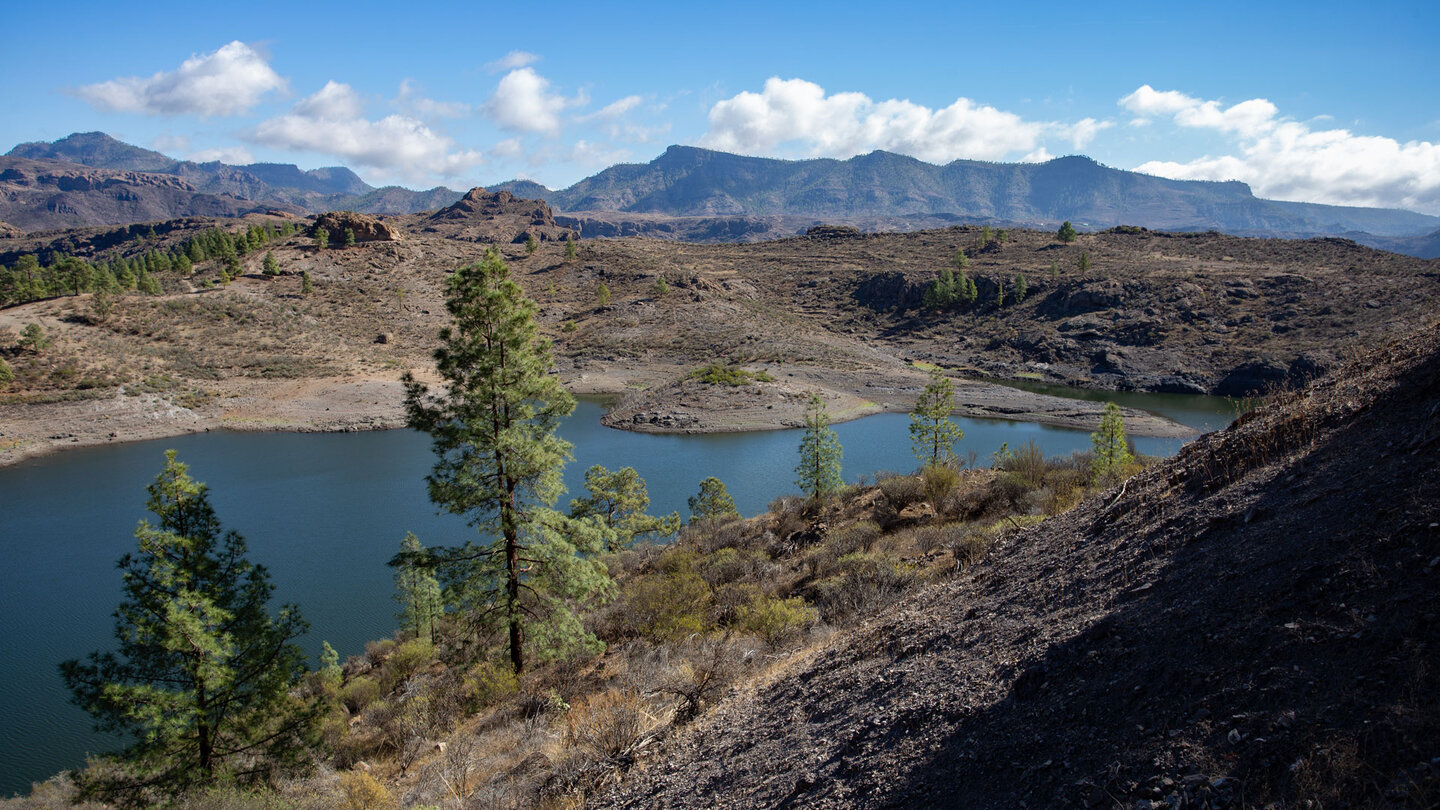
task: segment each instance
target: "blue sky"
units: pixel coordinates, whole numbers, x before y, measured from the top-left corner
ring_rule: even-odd
[[[941,164],[957,158],[1018,161],[1081,153],[1108,165],[1183,178],[1245,180],[1263,197],[1405,208],[1440,214],[1440,3],[1047,3],[1005,3],[482,4],[466,3],[29,4],[8,10],[0,89],[9,112],[0,122],[0,147],[94,129],[184,158],[349,166],[371,183],[466,188],[523,176],[561,188],[614,162],[647,162],[674,142],[774,157],[847,157],[880,148]]]

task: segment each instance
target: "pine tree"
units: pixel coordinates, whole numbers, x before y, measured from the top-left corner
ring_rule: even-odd
[[[1082,272],[1088,271],[1092,265],[1087,252],[1082,252],[1077,263],[1077,269]]]
[[[345,228],[343,232],[343,243],[345,247],[353,247],[356,243],[356,236],[354,230],[351,228]]]
[[[953,383],[939,367],[930,369],[930,379],[911,413],[909,430],[914,453],[923,466],[944,464],[953,461],[953,445],[964,436],[963,431],[950,420],[954,392]]]
[[[525,243],[525,247],[527,255],[532,255],[539,249],[539,243],[534,234],[528,232]]]
[[[957,249],[952,256],[951,263],[953,267],[962,271],[970,266],[970,261],[967,255],[963,249]]]
[[[701,481],[697,495],[691,497],[687,500],[692,522],[709,519],[714,519],[739,516],[735,503],[722,481],[712,475]]]
[[[603,281],[599,283],[597,290],[597,302],[599,307],[603,308],[607,306],[611,298],[611,290]]]
[[[0,357],[0,386],[6,386],[14,381],[14,374],[13,370],[3,357]]]
[[[1057,232],[1057,237],[1060,241],[1068,244],[1074,242],[1077,237],[1077,233],[1072,224],[1067,219],[1060,227]]]
[[[578,254],[577,247],[572,235],[567,234],[566,245],[564,253],[565,260],[572,260],[576,258]]]
[[[327,249],[329,242],[329,234],[328,230],[322,227],[316,227],[314,234],[314,241],[315,247],[319,250],[323,250]]]
[[[38,323],[31,322],[26,324],[22,331],[18,344],[20,348],[37,353],[48,348],[52,342]]]
[[[301,295],[308,295],[314,291],[314,285],[308,271],[302,271],[301,278]]]
[[[435,358],[445,389],[433,398],[425,385],[405,375],[408,425],[429,433],[438,460],[427,479],[430,498],[438,507],[467,518],[483,539],[426,552],[424,562],[435,566],[450,595],[449,603],[469,613],[476,627],[505,632],[510,664],[517,674],[523,671],[528,654],[544,659],[599,648],[601,643],[581,625],[575,610],[579,603],[607,598],[615,587],[598,555],[615,537],[599,517],[571,518],[550,508],[563,491],[561,470],[571,455],[571,445],[554,434],[561,419],[573,411],[574,401],[553,375],[549,343],[539,338],[535,303],[524,296],[498,252],[492,249],[481,262],[462,268],[448,278],[446,305],[454,323],[442,330]]]
[[[1028,283],[1024,274],[1017,274],[1014,280],[1014,302],[1018,304],[1024,300],[1028,293]]]
[[[1095,457],[1092,463],[1092,480],[1097,484],[1108,483],[1120,477],[1133,459],[1128,447],[1121,410],[1114,402],[1108,402],[1105,407],[1098,431],[1091,434]]]
[[[402,628],[416,638],[434,642],[436,629],[443,611],[440,587],[431,570],[415,563],[423,557],[424,547],[413,533],[407,532],[400,545],[400,562],[395,573],[396,599],[402,607],[402,612],[396,616]]]
[[[821,398],[813,393],[809,400],[806,413],[806,429],[799,448],[800,461],[796,468],[797,479],[796,483],[810,498],[818,500],[839,491],[843,485],[841,470],[843,449],[836,434],[830,427],[829,415]]]
[[[273,251],[267,251],[263,260],[262,264],[264,275],[273,276],[279,275],[280,269],[277,261],[274,255]]]
[[[640,539],[657,540],[673,535],[681,528],[678,513],[673,512],[667,516],[659,517],[646,514],[650,501],[645,481],[633,467],[624,467],[612,473],[602,465],[594,465],[586,471],[585,484],[588,495],[571,501],[570,513],[573,518],[599,517],[615,534],[609,551],[620,551]]]
[[[125,598],[115,613],[118,652],[92,653],[86,664],[72,659],[60,667],[75,702],[95,717],[98,730],[122,733],[134,741],[118,774],[90,787],[108,794],[142,785],[157,785],[170,792],[223,778],[247,781],[297,766],[303,758],[315,714],[290,694],[306,667],[303,652],[292,642],[308,629],[292,605],[283,607],[274,619],[266,609],[272,590],[266,570],[246,559],[245,541],[233,531],[223,533],[204,484],[194,481],[172,451],[167,451],[165,469],[148,488],[148,507],[158,522],[142,521],[136,531],[139,552],[121,557]]]

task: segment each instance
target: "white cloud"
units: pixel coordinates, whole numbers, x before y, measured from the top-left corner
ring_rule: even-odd
[[[631,95],[618,100],[592,113],[574,118],[578,122],[587,122],[597,120],[610,120],[618,118],[643,103],[644,99],[638,95]]]
[[[361,166],[398,173],[410,179],[424,179],[436,175],[450,177],[484,162],[478,151],[458,149],[452,139],[436,133],[419,120],[401,115],[391,115],[377,121],[363,118],[363,102],[349,85],[330,81],[325,87],[298,103],[290,113],[261,122],[249,136],[253,141],[277,148],[304,150],[336,156]]]
[[[1098,121],[1087,117],[1076,123],[1060,128],[1077,151],[1085,149],[1098,133],[1113,126],[1113,122],[1107,121]]]
[[[523,154],[523,148],[521,140],[518,136],[500,141],[490,149],[491,154],[497,157],[504,158],[514,158]]]
[[[151,78],[123,77],[78,88],[74,93],[99,109],[155,115],[194,114],[208,116],[225,116],[243,114],[258,104],[266,93],[286,88],[286,82],[269,65],[263,57],[244,43],[235,40],[212,53],[187,59],[176,71],[155,73]]]
[[[1062,125],[1024,120],[1020,116],[962,98],[938,111],[904,100],[874,101],[862,93],[846,92],[827,95],[821,86],[805,80],[773,77],[767,80],[761,93],[743,92],[714,104],[709,113],[709,128],[699,144],[715,149],[753,154],[774,155],[788,144],[796,144],[803,155],[845,158],[877,149],[907,154],[928,161],[942,163],[961,158],[996,160],[1017,152],[1033,152],[1047,133],[1063,131]]]
[[[224,147],[205,149],[190,153],[188,159],[197,162],[219,161],[231,165],[247,165],[255,162],[254,155],[246,148],[239,146]]]
[[[530,65],[541,60],[538,55],[524,51],[512,50],[504,56],[485,65],[487,72],[496,73],[512,70]]]
[[[581,93],[572,99],[550,92],[550,82],[527,66],[511,71],[501,79],[494,94],[485,107],[487,114],[501,126],[515,131],[544,133],[557,136],[561,128],[560,113],[568,107],[584,105],[589,100]]]
[[[1235,180],[1246,182],[1261,197],[1337,204],[1407,208],[1428,213],[1440,213],[1440,144],[1420,141],[1399,142],[1391,138],[1356,134],[1344,129],[1319,129],[1282,117],[1274,104],[1264,99],[1250,99],[1224,108],[1219,101],[1197,99],[1175,91],[1158,92],[1146,85],[1120,100],[1120,106],[1141,117],[1168,115],[1180,127],[1213,131],[1230,137],[1236,154],[1206,156],[1188,162],[1152,161],[1136,167],[1137,171],[1178,179]]]
[[[444,118],[458,118],[469,114],[472,108],[469,104],[458,102],[442,102],[425,97],[413,81],[408,78],[401,82],[399,95],[396,100],[397,106],[402,110],[413,114],[423,119]]]

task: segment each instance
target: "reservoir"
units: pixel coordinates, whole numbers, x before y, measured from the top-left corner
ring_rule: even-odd
[[[0,590],[0,716],[0,796],[9,796],[64,769],[82,766],[86,755],[120,748],[119,740],[93,732],[90,717],[70,703],[57,669],[61,661],[115,648],[112,614],[122,598],[117,559],[136,548],[133,532],[146,513],[146,487],[163,468],[165,449],[174,448],[194,479],[207,483],[221,524],[247,538],[250,560],[267,567],[276,590],[271,612],[281,603],[297,603],[312,630],[300,643],[313,657],[328,640],[344,658],[362,652],[366,641],[390,636],[395,630],[392,571],[385,564],[410,530],[427,546],[461,544],[474,533],[459,517],[435,514],[423,481],[433,462],[428,436],[407,430],[337,434],[215,432],[104,447],[82,448],[0,469],[1,548],[5,561]],[[777,495],[793,493],[799,430],[701,435],[638,434],[603,428],[601,401],[583,399],[559,432],[574,445],[575,460],[567,466],[564,506],[582,492],[588,466],[635,467],[648,484],[654,514],[687,513],[686,501],[708,475],[723,480],[744,516],[758,514]],[[833,426],[844,448],[844,474],[847,482],[882,471],[909,472],[915,468],[906,414],[880,414]],[[1088,432],[1020,422],[956,418],[966,435],[956,449],[962,457],[972,450],[984,466],[1003,442],[1013,448],[1034,439],[1049,457],[1091,448]],[[1131,395],[1120,404],[1151,409],[1202,430],[1221,428],[1235,416],[1236,404],[1220,398]],[[1134,442],[1141,453],[1169,456],[1179,449],[1181,440],[1140,438]]]

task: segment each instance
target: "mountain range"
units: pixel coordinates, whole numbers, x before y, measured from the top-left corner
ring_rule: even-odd
[[[529,180],[513,180],[490,187],[524,198],[545,200],[587,235],[642,235],[709,241],[753,240],[793,234],[820,220],[853,224],[867,230],[909,230],[961,221],[1052,228],[1067,219],[1082,229],[1096,230],[1124,224],[1179,231],[1215,230],[1238,235],[1284,237],[1341,236],[1369,245],[1428,258],[1440,255],[1440,217],[1408,211],[1257,199],[1245,183],[1172,180],[1108,167],[1081,155],[1037,163],[994,163],[961,159],[941,166],[881,150],[849,159],[783,160],[743,156],[686,146],[672,146],[649,163],[614,165],[565,189],[553,190]],[[25,230],[113,224],[196,215],[223,216],[265,210],[318,213],[332,209],[376,214],[405,214],[441,208],[461,199],[462,193],[442,186],[419,192],[395,186],[374,188],[344,166],[302,170],[291,164],[258,163],[240,166],[179,160],[95,132],[74,134],[55,142],[21,143],[0,159],[0,220]]]

